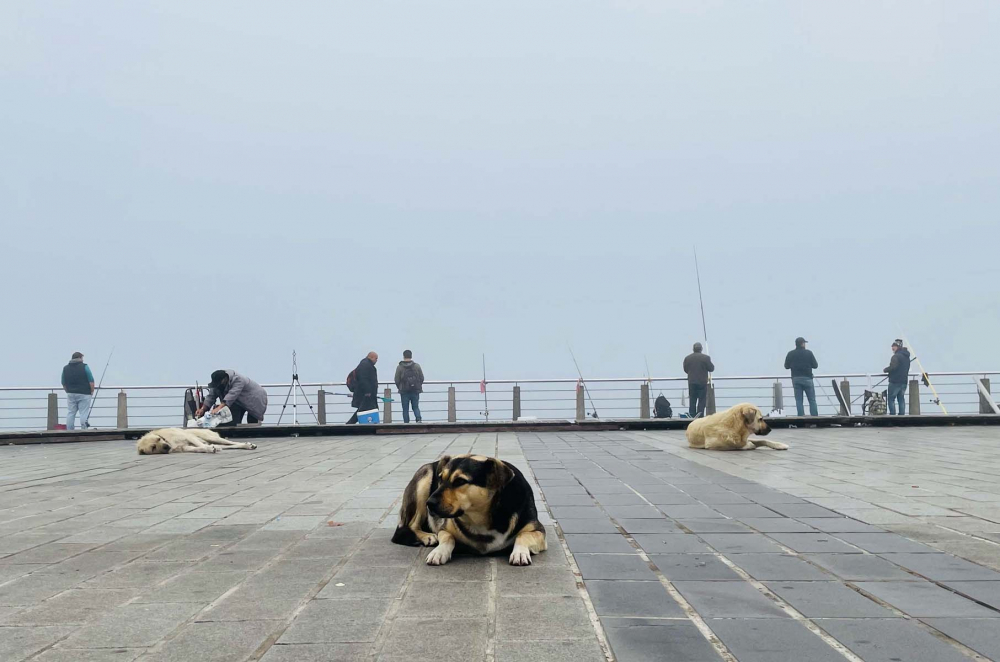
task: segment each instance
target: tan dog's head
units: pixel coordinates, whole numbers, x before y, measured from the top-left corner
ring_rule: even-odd
[[[763,415],[759,408],[751,404],[742,404],[737,406],[748,429],[752,432],[759,435],[767,435],[771,430],[764,420]]]
[[[489,512],[495,496],[514,476],[513,472],[505,463],[495,458],[465,455],[453,458],[446,456],[440,459],[436,466],[439,482],[437,489],[428,497],[427,506],[432,515],[442,518],[456,518],[468,513],[475,515],[482,515]]]
[[[137,446],[138,454],[142,455],[155,454],[168,454],[170,451],[170,446],[163,437],[155,432],[150,432],[139,439]]]

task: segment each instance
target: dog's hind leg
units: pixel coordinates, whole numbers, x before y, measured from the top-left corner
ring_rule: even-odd
[[[765,446],[772,449],[777,450],[788,450],[789,446],[783,443],[770,440],[758,439],[753,439],[749,441],[756,446]]]
[[[196,445],[192,443],[188,443],[181,445],[179,445],[171,449],[171,453],[179,452],[194,453],[217,453],[218,449],[213,446],[203,445]]]
[[[513,550],[509,558],[510,565],[522,566],[531,565],[531,555],[536,554],[547,549],[547,545],[544,531],[539,524],[537,529],[533,528],[534,524],[530,524],[516,536]]]
[[[220,447],[220,450],[233,449],[240,449],[253,450],[257,448],[257,445],[249,442],[236,442],[225,439],[221,441],[213,441],[209,443]]]

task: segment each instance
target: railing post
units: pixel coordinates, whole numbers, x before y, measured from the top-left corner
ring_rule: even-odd
[[[585,389],[582,382],[578,382],[576,389],[576,421],[579,422],[586,420],[585,395]]]
[[[916,379],[912,379],[909,383],[909,392],[908,396],[909,400],[909,411],[910,415],[921,415],[920,394],[920,381]]]
[[[448,422],[452,423],[457,422],[456,393],[455,386],[449,386],[448,391]]]
[[[383,414],[383,423],[392,423],[392,405],[391,401],[392,395],[392,389],[388,387],[384,389]]]
[[[994,412],[988,400],[977,388],[977,394],[979,401],[979,414],[993,414]],[[990,384],[990,380],[984,377],[977,380],[982,384],[983,388],[987,393],[991,393]]]
[[[773,385],[773,410],[783,410],[783,387],[780,381],[776,381]]]
[[[707,384],[706,401],[706,415],[711,415],[716,413],[716,401],[714,383]]]
[[[48,394],[47,401],[47,430],[54,430],[58,424],[59,420],[58,401],[58,397],[57,393],[53,392]]]
[[[118,393],[117,402],[117,429],[128,429],[127,397],[126,392],[122,390]]]
[[[846,406],[842,406],[839,413],[843,416],[847,416],[851,415],[850,406],[851,401],[850,386],[849,382],[846,378],[841,381],[840,386],[841,393],[844,399]]]
[[[649,391],[649,383],[643,383],[640,387],[640,400],[639,415],[641,419],[646,419],[650,418]]]
[[[519,386],[515,385],[513,388],[512,413],[512,418],[515,422],[521,417],[521,391]]]
[[[317,413],[318,423],[321,425],[327,425],[326,397],[326,393],[324,389],[320,388],[317,393]]]

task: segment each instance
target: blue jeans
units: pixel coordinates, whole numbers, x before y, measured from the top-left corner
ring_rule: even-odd
[[[409,423],[409,407],[412,406],[414,416],[417,423],[422,422],[422,417],[419,408],[419,402],[420,392],[400,392],[402,403],[402,411],[404,423]]]
[[[898,401],[898,415],[905,415],[905,400],[904,396],[906,391],[907,384],[905,382],[899,384],[889,383],[888,388],[888,410],[890,415],[897,415],[896,406]]]
[[[78,412],[80,417],[81,427],[85,428],[89,427],[88,418],[93,396],[88,394],[67,393],[67,415],[66,426],[67,430],[75,430],[75,419]]]
[[[797,413],[798,416],[804,416],[803,397],[803,393],[808,398],[811,416],[818,416],[818,412],[815,393],[815,388],[813,379],[809,377],[793,377],[792,381]]]

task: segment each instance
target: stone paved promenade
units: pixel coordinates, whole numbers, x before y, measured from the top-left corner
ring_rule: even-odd
[[[257,451],[139,457],[129,441],[0,447],[0,661],[5,662],[205,661],[324,662],[336,660],[429,660],[576,662],[667,660],[762,662],[848,660],[922,662],[1000,658],[1000,486],[996,453],[1000,431],[993,428],[788,430],[773,433],[793,450],[714,453],[685,449],[681,432],[510,433],[263,439]],[[389,544],[401,490],[416,467],[442,454],[493,453],[520,466],[533,480],[550,546],[529,568],[511,568],[504,557],[458,559],[439,569],[422,564],[426,551]]]

